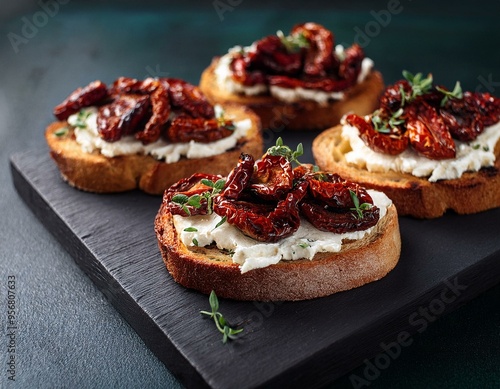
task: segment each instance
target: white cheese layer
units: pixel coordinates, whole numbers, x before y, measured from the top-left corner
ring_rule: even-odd
[[[255,50],[253,46],[245,47],[237,46],[229,50],[227,54],[221,57],[215,70],[216,77],[219,88],[230,93],[247,95],[248,96],[259,95],[269,93],[274,97],[279,100],[290,103],[302,100],[311,100],[323,105],[327,104],[331,100],[340,100],[344,98],[344,92],[327,92],[317,89],[309,89],[300,87],[296,88],[288,88],[276,86],[268,86],[265,84],[258,84],[251,86],[246,86],[234,80],[230,66],[233,57],[233,53],[242,51],[247,52]],[[361,70],[356,83],[360,83],[365,79],[372,69],[374,65],[373,61],[369,58],[364,58],[361,66]],[[337,45],[335,49],[335,55],[340,59],[344,58],[345,52],[342,45]]]
[[[233,262],[239,265],[242,273],[255,269],[269,266],[277,263],[282,260],[313,259],[316,253],[325,252],[340,252],[343,240],[358,240],[371,233],[374,227],[365,230],[341,234],[337,234],[318,230],[302,218],[299,229],[292,235],[275,243],[267,243],[259,242],[245,235],[235,227],[226,222],[218,227],[215,226],[221,221],[221,217],[215,214],[198,216],[184,217],[177,215],[173,217],[175,228],[185,246],[194,246],[196,241],[198,246],[205,246],[215,243],[219,249],[223,249],[233,252],[232,258]],[[380,210],[380,221],[387,214],[387,209],[392,203],[388,197],[380,191],[368,190],[375,204]],[[190,227],[194,227],[197,231],[184,231]]]
[[[169,143],[162,139],[150,144],[144,145],[132,136],[124,136],[120,140],[113,142],[108,142],[102,139],[99,135],[97,127],[97,108],[92,107],[83,109],[89,114],[81,115],[77,114],[71,115],[68,119],[68,123],[75,128],[76,142],[81,145],[83,151],[87,153],[91,153],[96,150],[106,157],[113,157],[123,155],[139,154],[150,155],[157,159],[170,163],[177,162],[181,157],[192,158],[199,158],[208,157],[221,154],[230,149],[236,146],[238,140],[246,135],[252,124],[250,119],[247,119],[233,123],[236,128],[230,136],[210,143],[201,143],[193,141],[185,143]],[[220,115],[221,109],[216,107],[216,116]]]
[[[417,177],[428,177],[429,182],[435,182],[439,180],[460,178],[464,172],[470,171],[474,172],[479,170],[483,167],[493,166],[496,158],[494,152],[495,146],[500,138],[500,122],[488,127],[473,141],[469,143],[455,141],[456,147],[456,158],[441,160],[431,160],[416,153],[413,149],[409,148],[399,155],[389,155],[376,152],[367,146],[359,136],[359,130],[355,127],[345,124],[342,128],[342,138],[350,143],[352,150],[345,154],[346,162],[371,172],[385,172],[392,171],[411,174]]]

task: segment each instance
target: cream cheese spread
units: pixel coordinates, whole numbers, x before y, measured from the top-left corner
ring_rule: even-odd
[[[99,136],[97,126],[97,108],[94,107],[84,108],[84,115],[78,113],[70,116],[67,123],[75,127],[76,142],[81,146],[83,151],[87,153],[91,153],[97,150],[103,155],[110,158],[115,156],[137,154],[150,155],[155,158],[170,163],[177,162],[181,157],[192,158],[199,158],[208,157],[220,154],[236,146],[238,140],[246,135],[252,124],[250,119],[245,119],[234,123],[235,129],[231,135],[211,143],[201,143],[193,141],[182,143],[169,143],[162,139],[146,145],[143,144],[132,136],[124,136],[120,140],[113,142],[108,142],[104,140]],[[222,110],[220,106],[215,106],[216,117],[220,117]]]
[[[227,54],[221,57],[215,70],[215,74],[218,86],[223,90],[237,94],[243,94],[249,96],[260,95],[269,93],[275,98],[289,103],[304,100],[311,100],[323,105],[327,104],[331,100],[340,100],[344,98],[344,92],[326,92],[322,90],[302,88],[287,88],[276,86],[268,86],[265,84],[258,84],[251,86],[246,86],[234,80],[230,66],[234,53],[241,52],[251,52],[255,50],[255,46],[242,47],[238,45],[229,50]],[[362,83],[374,66],[374,62],[369,58],[364,58],[361,65],[361,70],[356,83]],[[335,54],[341,61],[345,56],[345,51],[342,45],[335,46]]]
[[[215,243],[219,249],[224,249],[233,253],[232,258],[233,262],[239,265],[241,273],[275,264],[282,260],[313,259],[316,253],[325,252],[340,252],[344,240],[358,240],[369,234],[376,226],[360,231],[338,234],[318,230],[307,221],[302,219],[298,230],[290,236],[274,243],[267,243],[259,242],[243,234],[240,230],[226,222],[216,228],[221,219],[220,215],[213,214],[185,217],[178,215],[173,216],[174,225],[181,240],[186,247],[195,246],[195,241],[198,246],[206,246]],[[379,191],[367,190],[376,205],[380,210],[380,222],[387,212],[387,208],[393,203],[386,195]],[[197,230],[192,231],[193,227]]]
[[[428,177],[429,182],[435,182],[439,180],[460,178],[464,172],[470,171],[474,172],[479,170],[483,167],[493,166],[496,158],[494,152],[495,147],[500,138],[500,122],[486,128],[474,141],[467,143],[455,140],[456,148],[456,158],[441,160],[432,160],[417,154],[413,149],[409,148],[399,155],[390,155],[377,152],[368,147],[359,136],[359,130],[355,127],[345,124],[342,128],[342,138],[349,142],[352,150],[345,154],[346,162],[359,168],[365,169],[371,172],[385,172],[392,171],[411,174],[417,177]]]

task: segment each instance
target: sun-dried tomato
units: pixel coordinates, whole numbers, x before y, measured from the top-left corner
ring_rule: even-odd
[[[364,52],[358,44],[355,44],[345,50],[345,59],[340,63],[339,70],[339,78],[346,80],[352,84],[356,82],[359,75],[361,71],[361,65],[363,60],[365,56]]]
[[[403,100],[407,96],[411,95],[412,88],[410,84],[407,80],[401,80],[390,86],[387,87],[380,98],[380,108],[381,108],[389,112],[395,112],[403,106]]]
[[[268,36],[256,42],[251,49],[245,52],[234,53],[230,66],[234,80],[246,86],[264,84],[286,88],[296,88],[317,89],[327,92],[332,92],[345,90],[356,83],[361,69],[361,64],[364,58],[364,53],[359,45],[355,45],[345,50],[345,57],[341,62],[334,53],[334,38],[332,33],[319,24],[313,23],[306,23],[295,26],[288,37]]]
[[[108,89],[104,83],[96,81],[84,88],[80,88],[72,93],[66,100],[54,109],[54,114],[62,120],[77,112],[82,108],[94,105],[99,105],[97,121],[100,136],[106,141],[111,142],[116,141],[127,135],[132,135],[144,144],[148,144],[157,141],[162,134],[166,134],[167,141],[176,142],[185,142],[194,141],[202,143],[209,143],[228,136],[233,133],[234,126],[232,121],[226,118],[222,121],[216,118],[214,108],[202,93],[199,88],[182,80],[171,78],[137,80],[129,77],[118,77]]]
[[[249,69],[250,71],[254,68],[261,70],[268,74],[278,74],[291,75],[296,74],[301,70],[302,64],[302,55],[300,52],[294,53],[288,52],[278,36],[269,36],[262,39],[256,43],[254,53],[250,55]]]
[[[439,111],[442,118],[451,133],[452,137],[461,141],[468,142],[475,140],[483,131],[485,127],[495,124],[500,120],[500,105],[499,100],[486,93],[485,94],[465,92],[462,99],[450,98]]]
[[[60,104],[54,108],[53,113],[59,120],[67,120],[69,116],[78,112],[83,108],[99,104],[106,100],[108,93],[107,86],[100,81],[94,81],[85,87],[77,89],[73,92]]]
[[[183,143],[193,141],[201,143],[206,143],[213,142],[231,135],[233,131],[225,127],[219,125],[219,122],[215,119],[210,119],[186,117],[177,117],[171,121],[171,123],[165,131],[165,137],[169,142],[178,143]]]
[[[408,139],[405,135],[401,135],[396,133],[383,133],[375,130],[372,123],[357,115],[353,114],[350,114],[345,117],[345,121],[350,125],[358,129],[360,137],[366,145],[375,151],[382,153],[393,155],[401,154],[408,146]]]
[[[366,190],[360,187],[358,184],[344,180],[338,174],[330,173],[313,173],[305,176],[305,178],[309,183],[309,196],[317,202],[328,206],[332,208],[341,209],[349,209],[355,206],[352,199],[350,191],[354,192],[358,198],[360,203],[366,203],[373,204],[373,200]]]
[[[299,228],[300,224],[299,203],[306,194],[308,183],[303,181],[291,190],[283,200],[278,201],[274,207],[269,204],[263,204],[251,203],[244,201],[232,199],[222,196],[215,197],[214,206],[214,212],[222,217],[226,217],[228,223],[235,226],[246,235],[256,240],[264,242],[275,242],[291,235]]]
[[[266,200],[278,200],[284,197],[293,187],[293,171],[291,163],[284,157],[280,156],[265,155],[264,157],[256,162],[253,174],[249,185],[249,189],[258,196]]]
[[[214,118],[215,114],[213,106],[208,101],[197,86],[190,84],[183,80],[171,78],[163,78],[159,80],[168,91],[171,105],[174,108],[179,108],[184,112],[195,118],[202,118],[209,119]]]
[[[334,44],[333,34],[328,30],[322,26],[316,23],[309,22],[297,25],[291,30],[291,35],[304,34],[302,35],[310,41],[310,46],[307,50],[305,55],[303,71],[307,75],[323,77],[327,75],[333,68],[335,61],[333,54]]]
[[[163,201],[167,206],[168,210],[173,214],[184,216],[204,215],[208,213],[208,202],[207,198],[202,196],[205,193],[212,191],[212,187],[204,184],[202,180],[206,179],[214,183],[223,178],[219,175],[206,174],[200,173],[196,173],[189,177],[182,179],[166,190],[163,197]],[[192,205],[188,201],[189,197],[199,195],[199,206]]]
[[[248,154],[242,153],[240,156],[239,161],[237,165],[228,175],[224,189],[221,193],[221,197],[222,196],[229,199],[236,199],[240,196],[244,189],[246,189],[250,181],[254,171],[254,158]]]
[[[169,119],[170,111],[168,92],[158,80],[152,78],[148,78],[143,81],[125,77],[120,77],[112,84],[111,91],[111,95],[115,98],[124,94],[139,94],[149,96],[151,107],[151,116],[144,126],[142,130],[135,132],[135,138],[145,144],[153,143],[160,138],[162,128]]]
[[[118,140],[124,135],[130,135],[135,131],[139,123],[146,117],[150,103],[148,96],[134,95],[123,95],[118,97],[111,103],[100,107],[97,116],[97,127],[101,138],[108,142],[113,142]]]
[[[316,228],[320,230],[341,234],[342,233],[364,230],[373,226],[376,225],[380,217],[380,211],[378,207],[374,206],[367,210],[363,210],[361,219],[359,218],[355,212],[348,210],[341,212],[330,211],[329,209],[320,204],[308,201],[303,201],[300,205],[300,209],[302,213],[311,224]]]
[[[454,158],[456,154],[455,144],[442,118],[434,108],[422,101],[416,109],[416,117],[409,118],[406,126],[410,144],[417,152],[428,158],[437,160],[444,159]]]

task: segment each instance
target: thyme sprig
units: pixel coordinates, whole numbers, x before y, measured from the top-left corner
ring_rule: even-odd
[[[450,98],[458,99],[462,99],[463,97],[463,93],[460,82],[458,81],[457,81],[452,91],[449,91],[445,89],[438,86],[435,88],[440,92],[444,94],[443,100],[442,98],[440,105],[442,107],[447,103]]]
[[[200,313],[208,316],[214,320],[217,330],[223,334],[222,342],[225,344],[229,339],[233,340],[237,337],[236,335],[243,332],[243,328],[237,329],[230,327],[223,315],[219,311],[219,302],[215,292],[212,290],[209,296],[209,303],[212,311],[200,311]]]
[[[404,121],[401,117],[404,111],[403,108],[399,108],[396,112],[392,113],[391,117],[387,120],[383,120],[380,115],[381,114],[381,110],[376,110],[373,114],[371,119],[375,130],[381,133],[391,133],[393,129],[404,123]]]
[[[296,150],[294,151],[289,147],[283,144],[283,141],[281,137],[279,137],[276,142],[276,145],[271,147],[267,150],[267,154],[274,156],[281,156],[286,158],[290,162],[300,165],[302,164],[298,161],[298,157],[302,156],[304,152],[303,151],[303,147],[302,143],[299,143]]]
[[[207,191],[201,194],[196,194],[189,196],[182,194],[177,194],[172,197],[171,201],[175,203],[180,205],[183,211],[189,216],[191,216],[191,213],[188,207],[189,206],[199,209],[202,204],[202,199],[206,199],[207,203],[207,210],[210,215],[213,211],[213,197],[220,193],[224,187],[226,182],[224,179],[220,179],[215,182],[207,179],[202,179],[201,183],[211,188],[211,191]]]
[[[225,115],[225,111],[223,110],[221,110],[216,118],[218,126],[232,131],[236,130],[236,127],[232,121],[227,119]]]
[[[306,36],[301,32],[296,34],[285,36],[283,32],[280,29],[276,34],[280,39],[282,43],[286,49],[288,53],[295,53],[299,52],[303,48],[310,48],[310,43]]]
[[[411,102],[417,97],[429,92],[432,87],[433,79],[432,74],[428,74],[428,76],[424,79],[422,73],[416,73],[415,75],[404,69],[402,73],[404,77],[409,83],[412,87],[412,91],[410,96],[406,96],[403,88],[399,88],[402,95],[402,107],[406,101]]]
[[[355,214],[354,214],[358,219],[362,219],[363,217],[363,211],[368,210],[372,208],[372,204],[366,203],[364,203],[360,204],[359,199],[355,192],[351,190],[349,190],[351,198],[354,204],[354,208],[350,208],[350,210],[355,212]]]

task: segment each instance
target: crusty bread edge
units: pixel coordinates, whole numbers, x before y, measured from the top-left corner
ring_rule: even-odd
[[[200,80],[200,88],[210,102],[221,104],[234,103],[247,106],[255,112],[261,119],[263,128],[267,128],[275,130],[323,130],[339,123],[343,115],[349,112],[364,115],[373,112],[377,106],[379,97],[385,87],[382,76],[379,71],[372,70],[363,82],[359,83],[345,91],[345,97],[341,100],[332,101],[325,105],[308,100],[291,103],[287,103],[267,95],[248,96],[236,94],[221,89],[214,73],[220,57],[215,57],[209,67],[203,71]]]
[[[49,125],[45,133],[45,137],[50,150],[50,154],[59,169],[64,180],[72,186],[85,191],[100,193],[112,193],[128,191],[138,188],[149,194],[161,195],[165,189],[182,178],[187,177],[198,172],[227,175],[236,164],[241,153],[245,152],[253,155],[263,155],[263,142],[259,117],[247,108],[235,105],[225,105],[226,116],[240,120],[248,118],[252,120],[252,125],[245,138],[240,139],[236,147],[224,153],[215,156],[192,159],[182,158],[176,163],[167,163],[159,161],[150,156],[134,154],[109,158],[97,152],[85,153],[77,143],[72,128],[65,136],[57,136],[53,133],[68,125],[64,122],[55,122]]]
[[[350,149],[341,138],[342,126],[338,125],[321,133],[313,140],[312,151],[315,162],[321,169],[335,172],[346,179],[358,182],[363,186],[384,192],[394,202],[400,216],[408,215],[418,218],[434,218],[442,216],[447,210],[452,210],[459,214],[468,214],[475,213],[498,207],[500,207],[500,142],[497,142],[495,149],[496,160],[494,166],[489,168],[484,168],[477,172],[465,172],[461,178],[434,182],[430,182],[425,178],[416,177],[410,174],[391,172],[382,173],[372,172],[349,165],[345,160],[344,154]]]
[[[380,279],[395,267],[400,257],[401,242],[396,208],[392,205],[388,208],[388,212],[369,235],[360,240],[345,243],[339,253],[319,253],[311,260],[280,261],[278,264],[241,273],[238,265],[233,263],[229,255],[215,248],[187,248],[180,240],[173,223],[172,216],[163,203],[155,219],[155,229],[162,258],[169,272],[175,281],[185,287],[194,289],[207,294],[214,290],[219,297],[240,300],[271,301],[293,301],[317,298],[358,287]]]

